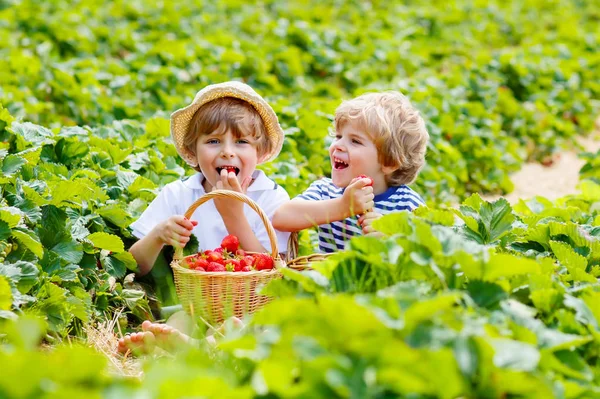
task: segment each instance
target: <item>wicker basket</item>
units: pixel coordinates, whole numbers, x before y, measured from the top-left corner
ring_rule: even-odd
[[[291,234],[288,242],[288,246],[286,267],[296,270],[301,271],[311,269],[311,263],[324,260],[332,254],[328,253],[316,253],[304,256],[297,257],[298,251],[298,233],[296,232]]]
[[[274,261],[274,269],[266,271],[238,272],[203,272],[182,267],[181,263],[194,256],[183,257],[183,252],[182,248],[176,248],[175,255],[171,264],[174,274],[177,293],[183,307],[190,315],[201,318],[211,326],[221,322],[231,316],[242,317],[257,310],[269,302],[272,298],[255,293],[257,287],[281,276],[280,268],[285,267],[285,262],[279,257],[275,232],[267,216],[255,202],[243,194],[227,190],[217,190],[206,194],[191,205],[185,214],[186,218],[190,219],[197,208],[204,203],[215,198],[234,198],[247,204],[259,215],[267,230],[272,250],[271,255]]]

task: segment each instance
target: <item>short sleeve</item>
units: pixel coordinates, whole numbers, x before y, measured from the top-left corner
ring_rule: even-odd
[[[265,213],[270,221],[272,221],[273,216],[277,208],[285,202],[290,200],[288,193],[279,185],[276,190],[270,190],[265,192],[262,196],[258,204]],[[287,252],[287,246],[290,233],[277,230],[275,230],[279,254]],[[260,228],[255,228],[255,233],[258,239],[264,247],[270,250],[271,246],[267,232],[263,225],[262,221],[259,218]]]
[[[313,201],[318,201],[323,199],[323,192],[322,188],[323,180],[317,180],[312,183],[303,193],[295,197],[294,199],[299,199]]]
[[[171,216],[177,214],[178,211],[174,205],[176,196],[167,184],[160,192],[154,200],[149,205],[139,218],[130,225],[133,235],[139,239],[145,237],[157,225]]]

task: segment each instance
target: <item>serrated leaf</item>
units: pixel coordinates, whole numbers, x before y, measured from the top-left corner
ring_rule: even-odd
[[[19,278],[17,283],[17,287],[21,293],[27,293],[37,282],[37,278],[39,274],[38,267],[34,264],[30,262],[22,261],[18,261],[11,265],[20,270],[19,271]]]
[[[101,232],[95,232],[97,233],[90,234],[87,238],[87,240],[91,241],[94,246],[98,248],[103,249],[114,252],[124,252],[124,245],[121,239],[117,236],[112,234]]]
[[[2,164],[2,173],[5,175],[11,175],[19,171],[23,165],[24,165],[28,162],[23,158],[19,156],[11,154],[5,157]]]
[[[124,277],[127,270],[126,264],[122,261],[118,259],[113,256],[107,256],[101,259],[101,264],[108,274],[116,278],[120,278]]]
[[[577,269],[585,271],[587,267],[587,259],[583,256],[575,252],[571,246],[563,242],[553,241],[548,242],[554,254],[559,261],[564,266],[570,271],[573,269]]]
[[[83,256],[83,248],[81,244],[67,237],[65,237],[62,241],[56,244],[52,249],[60,258],[70,263],[79,263]]]
[[[16,134],[24,138],[27,142],[32,143],[39,145],[48,144],[53,144],[54,142],[53,138],[54,134],[48,129],[44,127],[28,122],[23,123],[13,122],[11,126],[11,130]]]
[[[22,211],[18,208],[14,207],[4,207],[0,209],[0,220],[5,221],[8,225],[8,227],[13,228],[17,226],[21,220]]]
[[[66,165],[73,163],[73,161],[79,160],[85,156],[89,151],[89,146],[85,143],[78,141],[78,139],[68,139],[63,137],[57,141],[55,147],[55,151],[60,162]]]
[[[119,227],[124,229],[128,227],[131,223],[132,219],[128,212],[117,204],[112,204],[101,208],[98,210],[98,214],[110,222]]]
[[[11,235],[32,252],[36,256],[39,258],[42,258],[44,252],[43,247],[38,238],[33,232],[19,228],[12,229]]]
[[[122,252],[111,255],[116,259],[117,259],[125,264],[126,268],[130,270],[135,272],[139,271],[138,268],[137,263],[135,259],[131,253],[127,251]]]
[[[0,220],[0,240],[5,240],[9,238],[11,234],[11,229],[8,224],[8,223],[2,220]]]

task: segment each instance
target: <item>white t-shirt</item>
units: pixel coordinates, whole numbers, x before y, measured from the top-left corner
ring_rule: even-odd
[[[131,224],[134,237],[143,238],[159,223],[174,215],[184,215],[187,210],[195,201],[206,193],[202,185],[204,178],[201,173],[197,173],[185,179],[172,182],[165,186],[142,214],[137,221]],[[194,228],[193,233],[197,238],[199,243],[199,250],[219,248],[222,239],[228,234],[221,216],[214,205],[214,201],[209,200],[196,209],[191,219],[198,221],[198,225]],[[258,170],[253,173],[254,182],[248,187],[246,195],[258,204],[271,221],[276,208],[284,202],[289,200],[289,196],[285,190],[267,177],[262,171]],[[244,204],[244,213],[256,237],[266,249],[270,251],[271,247],[267,232],[262,221],[256,212],[246,204]],[[279,253],[287,253],[287,244],[290,233],[275,230]]]

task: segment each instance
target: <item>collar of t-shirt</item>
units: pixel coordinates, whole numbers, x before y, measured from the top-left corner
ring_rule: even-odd
[[[274,182],[265,175],[263,171],[259,170],[255,170],[252,176],[254,182],[249,186],[247,190],[248,192],[255,191],[267,190],[276,188],[276,183]],[[183,182],[185,186],[191,189],[199,189],[204,191],[202,184],[204,177],[202,173],[198,172],[187,179]]]

